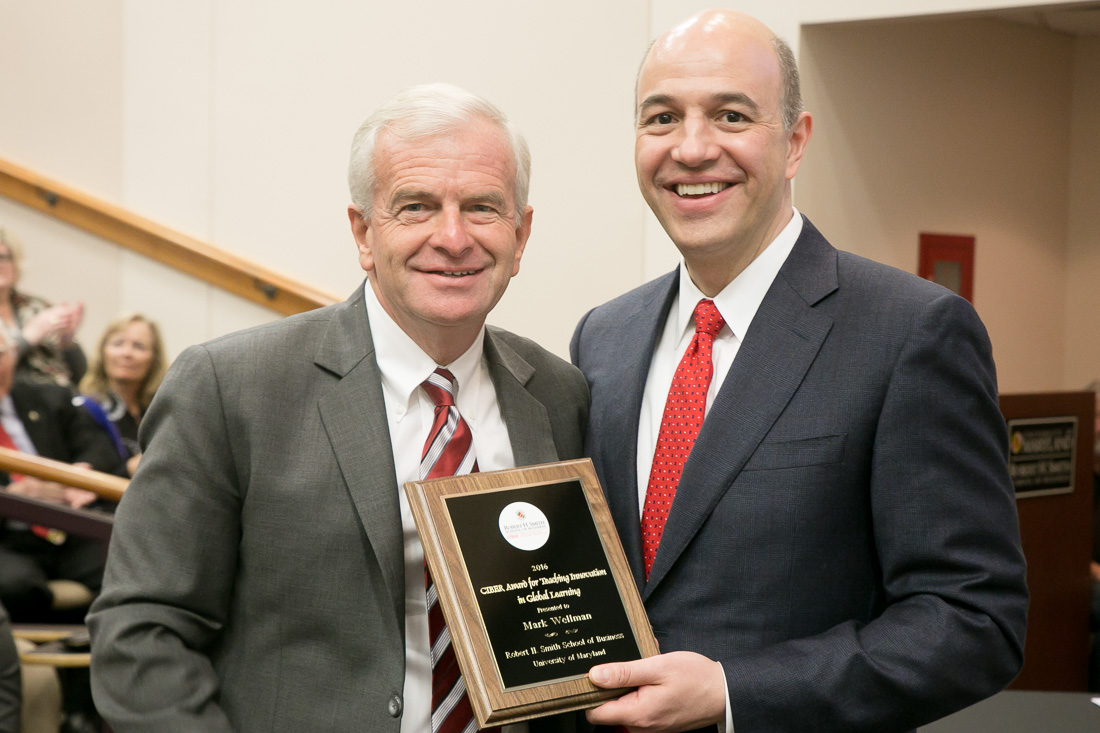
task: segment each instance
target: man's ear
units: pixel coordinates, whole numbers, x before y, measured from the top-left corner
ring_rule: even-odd
[[[527,205],[522,216],[520,225],[516,229],[516,247],[514,255],[514,260],[512,276],[514,277],[519,271],[521,258],[524,251],[531,232],[533,217],[533,207]]]
[[[795,177],[802,158],[812,135],[812,116],[807,112],[802,112],[789,134],[789,144],[786,167],[786,177],[789,181]]]
[[[370,229],[370,219],[364,216],[361,209],[357,205],[349,204],[348,209],[349,221],[359,254],[359,261],[363,270],[369,273],[374,269],[373,256],[370,242],[372,233]]]

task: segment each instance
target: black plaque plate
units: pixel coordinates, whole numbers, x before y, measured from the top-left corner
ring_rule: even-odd
[[[478,722],[481,726],[498,725],[600,704],[622,692],[597,688],[586,677],[588,670],[598,663],[638,659],[656,654],[658,649],[589,459],[410,483],[405,486]]]
[[[583,676],[597,662],[638,660],[642,655],[631,631],[630,623],[579,480],[447,497],[445,502],[505,690]],[[545,543],[536,549],[522,549],[509,543],[500,529],[503,517],[522,527],[531,513],[530,506],[546,518]],[[528,532],[543,535],[541,527]]]

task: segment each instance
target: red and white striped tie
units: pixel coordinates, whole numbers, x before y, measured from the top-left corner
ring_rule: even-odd
[[[471,733],[477,729],[472,710],[440,605],[437,591],[425,565],[425,574],[432,670],[432,700],[431,733]],[[421,479],[427,479],[478,472],[470,428],[460,415],[454,403],[454,377],[447,369],[438,368],[421,386],[435,405],[435,416],[423,452],[420,467]]]
[[[421,386],[435,405],[434,420],[423,450],[420,468],[421,479],[468,474],[478,470],[469,425],[461,418],[454,401],[454,377],[447,369],[437,368]]]

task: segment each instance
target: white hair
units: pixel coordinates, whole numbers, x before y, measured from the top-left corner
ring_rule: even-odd
[[[385,130],[403,140],[441,137],[465,127],[478,118],[495,123],[509,141],[515,169],[514,183],[515,217],[517,227],[521,224],[528,197],[530,178],[530,155],[528,146],[522,135],[500,109],[484,98],[449,84],[437,83],[414,86],[404,90],[380,107],[364,121],[353,137],[348,172],[349,189],[352,201],[361,211],[364,217],[370,217],[376,179],[375,162],[375,147],[379,133]]]

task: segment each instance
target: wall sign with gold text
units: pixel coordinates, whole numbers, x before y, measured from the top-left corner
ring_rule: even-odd
[[[1014,419],[1008,421],[1010,441],[1009,468],[1017,498],[1067,493],[1071,493],[1074,487],[1075,453],[1077,438],[1077,418],[1073,416]]]

